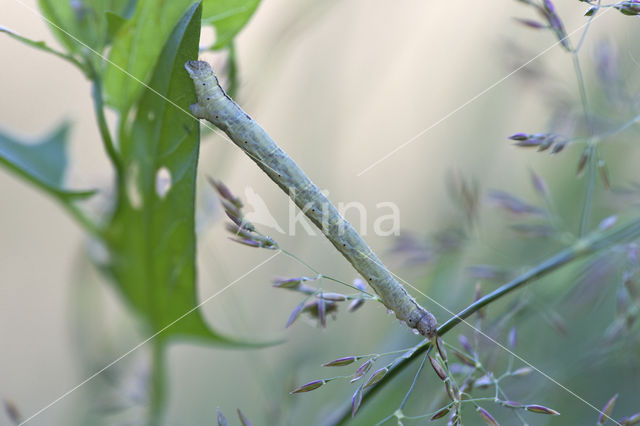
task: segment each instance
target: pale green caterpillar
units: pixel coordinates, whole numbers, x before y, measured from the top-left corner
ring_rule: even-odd
[[[427,338],[432,338],[436,335],[437,325],[435,317],[420,305],[391,274],[348,221],[343,218],[335,207],[289,156],[272,140],[265,130],[247,115],[222,89],[210,65],[202,61],[189,61],[184,65],[194,82],[198,101],[189,108],[197,118],[206,119],[226,133],[233,142],[240,148],[283,190],[365,279],[380,297],[385,306],[394,312],[397,318],[401,320]]]

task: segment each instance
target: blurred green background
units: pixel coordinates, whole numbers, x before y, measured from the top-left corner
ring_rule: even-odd
[[[532,13],[515,1],[479,4],[468,2],[293,2],[266,0],[236,42],[241,76],[238,101],[336,202],[360,201],[368,208],[370,232],[381,202],[394,202],[400,209],[402,230],[421,237],[447,228],[463,226],[464,215],[447,194],[447,175],[452,172],[477,180],[482,189],[502,189],[535,203],[535,193],[528,180],[531,168],[546,178],[562,219],[572,233],[577,230],[584,183],[574,173],[581,146],[571,146],[555,157],[511,147],[505,137],[515,132],[544,132],[553,115],[576,106],[577,90],[569,55],[556,47],[507,79],[507,74],[555,42],[550,34],[526,29],[510,18]],[[145,338],[110,286],[91,265],[85,253],[101,254],[55,203],[4,170],[0,174],[3,207],[0,213],[0,339],[1,343],[0,396],[14,402],[25,417],[35,413]],[[369,303],[354,315],[341,310],[325,331],[302,319],[285,331],[284,325],[299,296],[270,287],[273,276],[297,276],[310,273],[281,255],[202,306],[206,317],[219,331],[259,340],[287,339],[282,345],[254,351],[224,350],[189,343],[173,345],[169,353],[169,425],[215,424],[216,406],[233,422],[237,406],[256,424],[319,424],[349,402],[355,386],[336,380],[313,393],[291,396],[287,393],[297,385],[334,374],[319,365],[342,356],[384,352],[413,346],[419,340],[375,303]],[[537,373],[505,384],[510,399],[550,406],[563,414],[559,418],[525,413],[528,424],[594,424],[598,409],[615,393],[620,393],[613,417],[618,418],[640,410],[640,368],[637,329],[613,344],[601,337],[615,317],[615,293],[622,269],[614,264],[601,276],[581,262],[570,266],[489,307],[490,319],[504,318],[494,337],[504,343],[509,327],[518,325],[518,354],[585,400],[581,401]],[[67,179],[72,187],[108,188],[112,176],[96,130],[87,81],[68,64],[0,36],[3,64],[0,73],[0,127],[16,135],[38,137],[64,119],[72,120],[71,169]],[[515,220],[483,203],[478,224],[462,248],[431,263],[408,267],[401,257],[390,254],[395,240],[367,233],[366,239],[393,271],[455,313],[472,301],[476,281],[465,268],[474,264],[495,264],[520,273],[564,247],[558,240],[518,240],[505,226]],[[238,245],[226,240],[222,214],[204,176],[222,179],[242,199],[248,187],[263,198],[282,227],[288,223],[288,200],[240,151],[216,135],[209,135],[202,140],[198,259],[200,299],[215,293],[272,254]],[[44,412],[28,424],[140,424],[148,353],[142,347]],[[637,90],[640,55],[638,21],[610,11],[594,21],[581,54],[590,98],[601,110],[624,122],[638,111],[612,111],[602,99],[595,72],[597,43],[609,39],[617,47],[624,78]],[[301,228],[294,237],[264,229],[282,245],[325,273],[350,281],[357,275],[324,238],[307,236]],[[6,0],[0,23],[26,36],[57,45],[36,12],[36,1]],[[637,181],[638,150],[628,136],[602,148],[615,187]],[[371,424],[394,412],[418,366],[414,364],[360,412],[352,424]],[[436,410],[442,403],[442,385],[430,369],[426,367],[405,412],[414,416]],[[633,198],[605,194],[599,182],[593,223],[619,210],[633,218]],[[585,22],[580,4],[558,4],[569,33]],[[483,404],[503,424],[517,424],[517,419],[506,410]],[[357,174],[427,128],[424,134],[361,176]],[[505,364],[505,354],[487,342],[484,353],[494,352],[497,373]],[[416,297],[442,321],[451,315],[423,297]],[[515,316],[505,316],[519,299],[527,306]],[[465,424],[483,424],[471,410],[464,415]],[[568,333],[558,332],[555,315],[563,316]],[[583,275],[597,283],[574,287]],[[484,281],[486,293],[500,283]],[[444,339],[456,345],[455,332]],[[205,56],[220,65],[220,56]],[[458,330],[472,337],[467,326]],[[10,422],[0,414],[0,425]]]

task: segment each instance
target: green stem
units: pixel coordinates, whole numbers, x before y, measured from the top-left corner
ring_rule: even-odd
[[[152,360],[151,375],[149,379],[149,426],[158,426],[162,424],[165,412],[166,404],[165,366],[166,358],[166,348],[165,341],[159,337],[152,342]]]
[[[597,166],[596,162],[597,160],[595,145],[594,141],[590,139],[587,149],[588,160],[587,161],[587,174],[583,207],[581,211],[579,230],[579,236],[582,237],[589,231],[590,227],[592,206],[595,190]]]
[[[558,253],[516,278],[476,301],[451,318],[438,328],[438,335],[443,336],[474,313],[511,292],[548,274],[575,260],[582,258],[618,243],[640,237],[640,218],[605,234],[596,234],[592,237],[580,240],[570,247]],[[424,340],[416,346],[410,354],[401,359],[391,367],[386,375],[378,382],[370,387],[369,391],[364,394],[361,407],[366,403],[388,383],[408,366],[411,362],[430,348],[432,344],[430,340]],[[350,407],[345,407],[333,418],[328,421],[327,425],[338,425],[346,423],[350,416]]]
[[[625,122],[617,128],[608,132],[606,132],[597,136],[597,139],[600,140],[608,138],[624,131],[634,125],[640,123],[640,115],[638,115],[633,118]]]
[[[86,69],[84,65],[73,56],[69,54],[59,51],[50,47],[41,41],[36,41],[20,35],[7,28],[0,26],[0,33],[5,33],[11,37],[32,47],[48,53],[52,54],[69,62],[78,67],[81,71],[86,73]]]
[[[591,137],[595,134],[592,122],[590,118],[589,104],[588,103],[585,86],[584,79],[578,54],[575,50],[572,55],[573,64],[577,82],[585,120]]]
[[[80,223],[84,230],[90,234],[95,237],[102,237],[103,233],[99,226],[86,216],[84,212],[71,200],[63,200],[62,204],[71,215]]]
[[[98,127],[102,138],[106,153],[115,169],[116,177],[119,183],[122,176],[122,172],[123,170],[121,158],[116,148],[108,126],[104,112],[104,101],[102,91],[102,84],[101,79],[97,72],[89,65],[89,78],[93,81],[92,91],[92,95],[94,102],[94,106]]]
[[[601,5],[601,0],[598,0],[597,3],[595,11],[589,18],[585,26],[585,28],[582,34],[576,47],[573,51],[574,55],[578,55],[577,54],[581,48],[585,40],[591,24],[592,22],[599,10]]]
[[[590,138],[588,144],[587,181],[585,187],[585,192],[579,228],[579,236],[581,237],[587,234],[590,227],[591,212],[593,205],[593,196],[595,191],[596,171],[595,132],[591,118],[588,104],[583,75],[577,50],[574,50],[572,56],[573,63],[581,101],[583,110],[584,118],[588,128]]]

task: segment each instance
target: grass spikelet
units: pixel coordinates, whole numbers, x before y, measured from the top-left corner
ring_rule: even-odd
[[[380,369],[373,373],[365,384],[364,383],[363,389],[365,389],[370,386],[378,382],[385,376],[389,369],[387,367],[383,367],[385,368]]]
[[[327,382],[324,380],[316,380],[305,384],[297,388],[290,392],[290,394],[303,393],[312,391],[317,389],[324,385]]]
[[[438,360],[430,355],[428,355],[428,358],[433,369],[439,378],[444,381],[448,379],[448,375]]]
[[[441,337],[437,336],[435,340],[436,346],[436,347],[441,358],[445,363],[448,361],[448,358],[444,343]]]
[[[363,387],[361,384],[356,390],[352,397],[351,412],[352,417],[356,417],[355,416],[362,402],[363,392]]]
[[[483,408],[479,406],[475,409],[478,414],[487,425],[492,426],[499,426],[499,424],[496,420],[488,411]]]
[[[241,425],[244,426],[252,426],[252,424],[242,412],[238,407],[237,412]]]
[[[286,328],[293,324],[300,314],[300,313],[305,306],[306,302],[304,301],[298,305],[296,306],[290,315],[285,327]]]
[[[352,383],[358,380],[364,376],[371,368],[374,362],[374,359],[370,359],[366,361],[355,371],[354,376],[351,380]]]
[[[488,195],[490,200],[501,208],[515,215],[542,215],[546,212],[542,209],[531,205],[508,193],[501,191],[490,191]]]
[[[218,426],[229,426],[229,424],[226,418],[223,414],[219,408],[217,408],[217,420]]]
[[[607,421],[605,420],[609,419],[615,405],[615,403],[618,397],[618,394],[615,394],[609,399],[602,409],[598,417],[597,423],[595,423],[599,426],[602,425]]]
[[[627,417],[626,417],[620,420],[620,424],[621,424],[625,426],[631,426],[635,425],[640,424],[640,412],[639,412],[631,416]]]
[[[338,358],[338,359],[322,364],[322,366],[327,367],[333,367],[350,365],[351,364],[357,360],[357,357],[353,356],[349,356],[349,357]]]
[[[447,414],[448,414],[451,408],[452,407],[448,406],[437,411],[430,419],[430,421],[433,421],[443,417]]]
[[[560,415],[560,413],[555,410],[552,409],[545,406],[533,404],[531,405],[525,405],[524,408],[528,411],[540,414],[554,415]]]
[[[13,401],[7,399],[3,399],[3,403],[6,415],[10,420],[13,424],[17,425],[22,424],[22,416],[18,408]]]

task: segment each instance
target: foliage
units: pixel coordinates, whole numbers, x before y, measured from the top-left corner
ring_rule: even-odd
[[[218,16],[221,10],[209,7],[206,21],[201,20],[202,4],[192,0],[161,2],[153,0],[93,0],[82,2],[71,2],[64,0],[40,0],[39,4],[45,18],[67,52],[62,52],[1,27],[2,32],[27,45],[58,56],[78,67],[92,82],[96,116],[103,143],[116,173],[112,213],[92,218],[77,203],[93,195],[93,190],[74,190],[64,187],[64,175],[67,167],[66,148],[70,126],[66,123],[36,144],[29,144],[6,135],[0,135],[0,163],[59,200],[91,235],[108,250],[108,262],[101,266],[153,338],[155,362],[161,364],[166,341],[175,337],[188,338],[211,344],[231,347],[256,346],[251,342],[223,335],[205,322],[198,307],[196,286],[195,194],[200,135],[199,125],[186,110],[194,97],[193,86],[183,67],[184,62],[198,57],[201,24],[214,25],[224,37],[219,38],[216,48],[228,48],[233,38],[248,21],[259,2],[227,1],[223,8],[237,10],[227,18]],[[164,389],[162,376],[152,379],[150,423],[158,423],[164,410]],[[105,115],[105,101],[118,114],[119,124],[116,132],[109,128]],[[154,368],[158,377],[166,374],[160,365]]]

